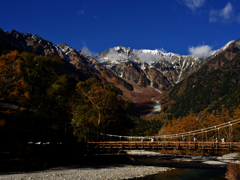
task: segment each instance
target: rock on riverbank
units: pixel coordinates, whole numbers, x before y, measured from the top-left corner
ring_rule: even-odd
[[[173,155],[172,161],[178,161],[195,162],[200,162],[205,164],[216,165],[226,165],[230,163],[240,163],[239,156],[240,158],[240,153],[229,153],[231,154],[226,154],[222,156],[193,156],[177,155],[174,157]],[[145,156],[152,157],[150,156],[160,157],[169,156],[171,155],[162,154],[158,152],[147,151],[141,150],[129,150],[131,151],[127,151],[127,154],[135,156]]]

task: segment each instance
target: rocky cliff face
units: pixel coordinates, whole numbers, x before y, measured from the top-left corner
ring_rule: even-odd
[[[126,80],[131,80],[134,84],[139,85],[144,87],[149,86],[156,88],[157,90],[164,91],[170,87],[173,86],[197,70],[201,67],[204,62],[214,57],[231,44],[232,44],[232,41],[225,46],[219,50],[210,52],[208,55],[201,59],[201,58],[190,56],[182,56],[177,54],[171,53],[165,53],[159,50],[138,50],[127,48],[122,46],[118,46],[107,50],[92,58],[99,60],[99,64],[105,67],[111,71],[116,75]]]

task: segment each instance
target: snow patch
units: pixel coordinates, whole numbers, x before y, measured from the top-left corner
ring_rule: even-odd
[[[159,90],[155,88],[155,90],[161,94],[162,92]]]
[[[68,56],[60,47],[56,46],[55,46],[57,50],[59,50],[63,53],[65,57],[74,68],[75,68],[75,67],[72,62],[69,58]]]
[[[88,60],[90,59],[85,58],[90,65],[97,71],[97,70],[91,62],[91,61]]]

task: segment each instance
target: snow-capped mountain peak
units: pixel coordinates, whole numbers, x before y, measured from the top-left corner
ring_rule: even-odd
[[[155,69],[164,75],[172,85],[173,85],[181,81],[185,77],[193,70],[195,70],[199,68],[203,62],[209,58],[213,57],[217,55],[228,47],[234,41],[230,41],[224,46],[220,49],[211,52],[203,58],[196,57],[192,55],[181,55],[170,52],[167,52],[156,49],[157,50],[143,49],[138,50],[134,49],[132,51],[130,47],[127,48],[123,46],[117,46],[109,49],[101,53],[97,57],[99,61],[100,59],[100,63],[110,70],[114,71],[117,74],[124,74],[118,71],[127,65],[135,64],[134,66],[138,67],[142,71],[146,73],[151,69]]]

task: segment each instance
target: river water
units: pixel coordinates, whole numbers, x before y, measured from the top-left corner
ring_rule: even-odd
[[[159,173],[160,174],[151,175],[141,178],[136,178],[139,180],[226,180],[225,177],[226,169],[222,170],[224,169],[174,169],[167,172]]]
[[[200,162],[195,162],[173,161],[169,159],[153,158],[148,158],[137,158],[137,161],[146,164],[153,165],[153,164],[160,167],[171,167],[175,168],[175,169],[165,172],[147,176],[145,177],[132,179],[135,180],[186,180],[226,180],[225,178],[225,174],[227,170],[226,165],[214,165],[204,164]]]

